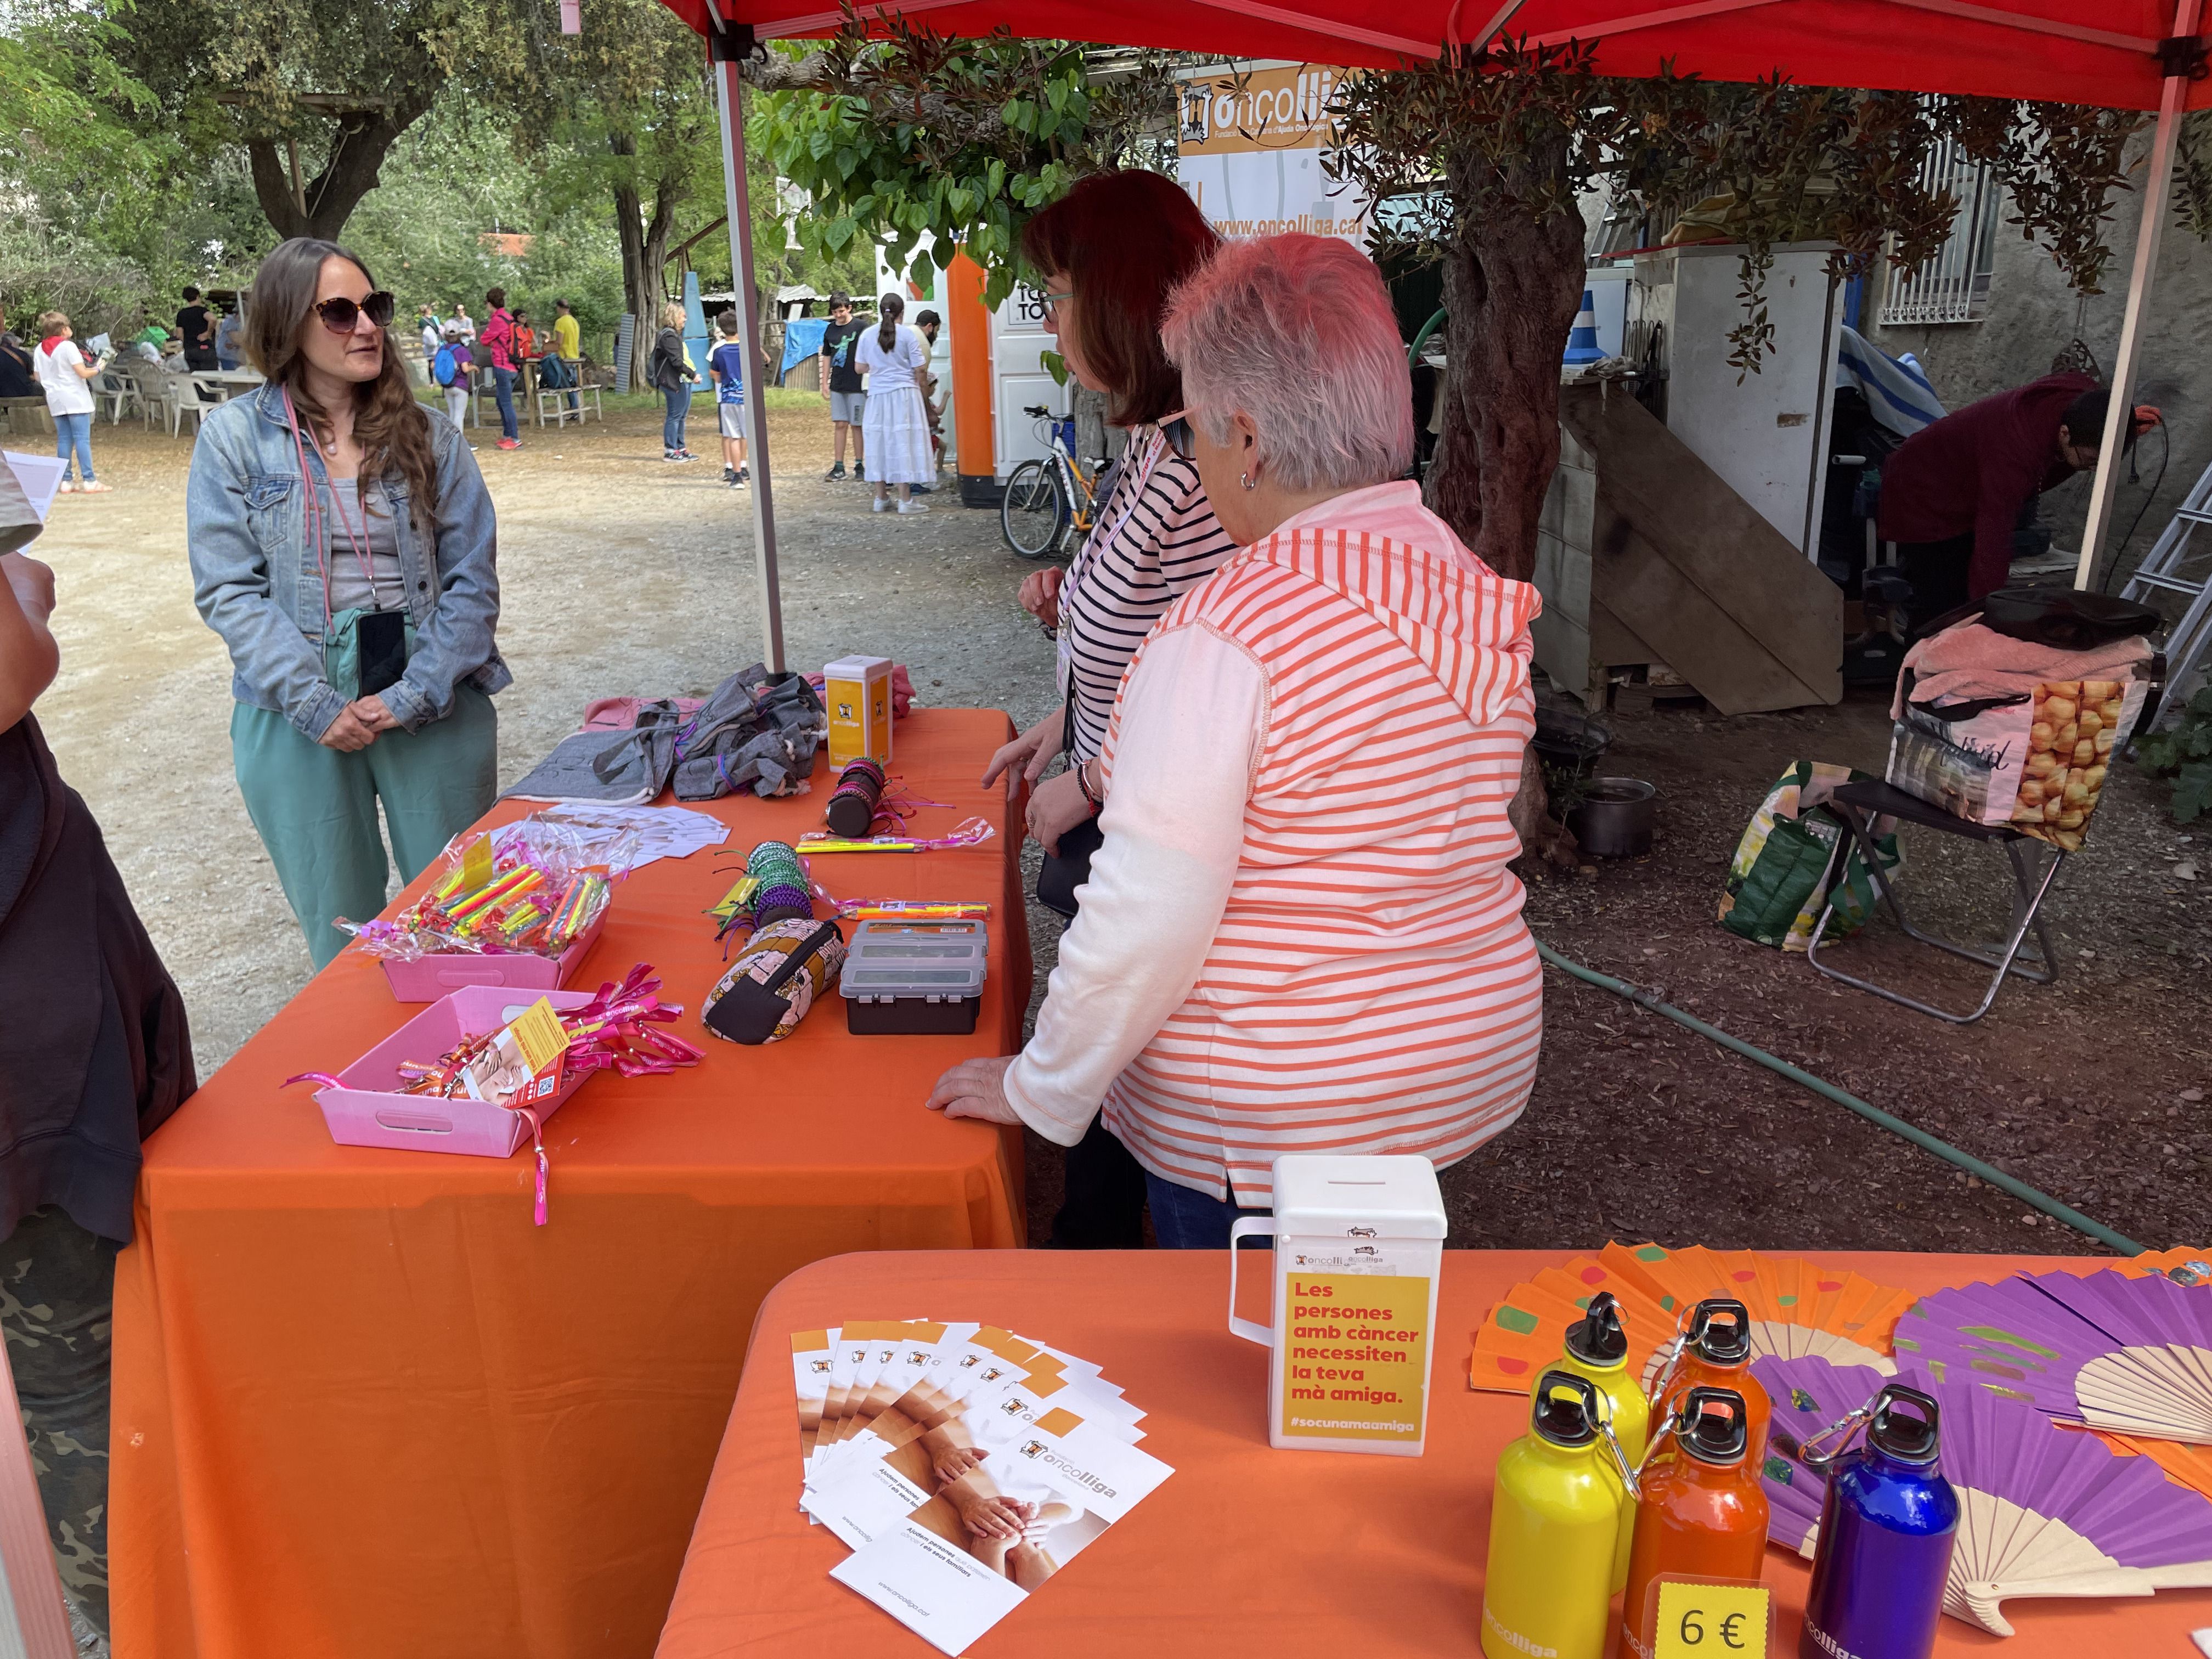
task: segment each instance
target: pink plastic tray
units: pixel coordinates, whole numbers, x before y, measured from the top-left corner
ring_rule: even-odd
[[[599,915],[557,959],[529,954],[481,955],[462,952],[428,955],[410,961],[384,960],[382,965],[395,999],[403,1003],[431,1003],[462,988],[477,986],[549,991],[564,985],[597,941],[612,906],[603,904]]]
[[[499,1158],[507,1157],[530,1139],[529,1121],[507,1108],[465,1098],[451,1100],[394,1093],[402,1061],[434,1060],[467,1036],[495,1031],[544,994],[557,1011],[583,1006],[592,1000],[589,992],[519,991],[509,988],[475,986],[456,990],[410,1021],[380,1044],[337,1074],[349,1087],[320,1089],[315,1095],[333,1140],[340,1144]],[[550,1102],[535,1109],[541,1123],[550,1119],[591,1073],[571,1076]]]

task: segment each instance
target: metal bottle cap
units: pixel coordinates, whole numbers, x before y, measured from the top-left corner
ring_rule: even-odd
[[[1567,1449],[1586,1448],[1599,1439],[1601,1418],[1599,1391],[1589,1380],[1568,1371],[1553,1370],[1544,1372],[1536,1387],[1531,1419],[1532,1431],[1547,1443]]]
[[[1936,1401],[1922,1391],[1898,1384],[1888,1384],[1876,1396],[1867,1432],[1868,1444],[1892,1459],[1910,1463],[1933,1462],[1938,1456],[1940,1407]],[[1917,1415],[1901,1415],[1895,1408],[1908,1404]]]
[[[1748,1311],[1744,1304],[1733,1298],[1711,1297],[1698,1301],[1692,1316],[1687,1342],[1709,1364],[1725,1366],[1746,1364],[1751,1357]]]
[[[1733,1389],[1700,1386],[1689,1389],[1678,1410],[1676,1437],[1687,1455],[1701,1462],[1721,1467],[1741,1462],[1747,1448],[1747,1409],[1743,1395]]]
[[[1609,1292],[1600,1292],[1590,1299],[1583,1318],[1571,1324],[1564,1340],[1566,1352],[1576,1359],[1596,1366],[1605,1367],[1625,1363],[1629,1347],[1615,1297]]]

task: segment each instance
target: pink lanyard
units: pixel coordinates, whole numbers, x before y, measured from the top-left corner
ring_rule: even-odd
[[[331,620],[327,531],[322,521],[319,489],[309,473],[305,444],[288,387],[283,393],[295,448],[303,489],[304,522],[307,537],[315,550],[323,581],[325,631]],[[335,482],[331,486],[331,501],[354,552],[356,563],[369,590],[372,607],[375,605],[375,583],[373,556],[364,544],[368,530],[364,504],[362,533],[357,537],[345,511]]]

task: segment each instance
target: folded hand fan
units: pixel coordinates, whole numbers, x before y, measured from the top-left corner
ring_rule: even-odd
[[[1913,1294],[1798,1258],[1749,1252],[1717,1252],[1693,1247],[1670,1252],[1654,1243],[1631,1247],[1613,1244],[1602,1254],[1623,1277],[1670,1310],[1686,1308],[1708,1297],[1730,1297],[1745,1304],[1752,1320],[1753,1352],[1782,1358],[1820,1355],[1838,1364],[1870,1365],[1888,1371],[1891,1328],[1915,1300]]]
[[[2198,1247],[2184,1247],[2161,1252],[2147,1252],[2113,1264],[2113,1269],[2130,1277],[2161,1274],[2186,1287],[2212,1282],[2212,1249]]]
[[[1562,1351],[1566,1327],[1580,1317],[1591,1296],[1609,1290],[1620,1304],[1630,1345],[1629,1364],[1648,1388],[1655,1380],[1662,1347],[1673,1340],[1688,1310],[1707,1296],[1726,1296],[1744,1303],[1751,1316],[1753,1352],[1779,1357],[1823,1354],[1842,1364],[1871,1364],[1887,1370],[1888,1328],[1913,1300],[1912,1294],[1797,1258],[1613,1243],[1595,1257],[1581,1255],[1508,1291],[1476,1332],[1469,1381],[1475,1389],[1522,1393]]]
[[[1939,1377],[1971,1380],[2028,1401],[2058,1421],[2138,1437],[2212,1446],[2212,1285],[2185,1286],[2163,1275],[2133,1277],[2109,1270],[2082,1277],[2064,1273],[2023,1275],[1940,1291],[1922,1300],[1896,1327],[1899,1354]]]
[[[1676,1334],[1677,1315],[1644,1296],[1598,1258],[1580,1255],[1559,1267],[1547,1268],[1510,1291],[1491,1310],[1475,1333],[1469,1385],[1475,1389],[1526,1394],[1542,1369],[1559,1361],[1568,1327],[1582,1318],[1592,1297],[1610,1291],[1616,1298],[1628,1343],[1627,1364],[1631,1375],[1645,1377],[1658,1350]]]
[[[2161,1589],[2212,1587],[2212,1501],[2166,1480],[2154,1462],[2117,1455],[2095,1437],[2067,1431],[2027,1407],[1971,1383],[1940,1382],[1915,1368],[1894,1377],[1933,1395],[1941,1407],[1939,1468],[1959,1494],[1961,1516],[1946,1589],[1945,1613],[2001,1636],[2014,1633],[1999,1604],[2009,1598],[2141,1596]],[[1756,1360],[1753,1370],[1772,1398],[1773,1415],[1763,1483],[1770,1500],[1770,1539],[1810,1559],[1815,1549],[1823,1482],[1795,1457],[1796,1447],[1863,1405],[1889,1379],[1869,1367],[1838,1367],[1809,1358]]]

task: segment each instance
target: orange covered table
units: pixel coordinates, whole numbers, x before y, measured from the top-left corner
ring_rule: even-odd
[[[1000,833],[970,850],[817,858],[814,876],[836,893],[989,900],[992,949],[981,1019],[972,1036],[852,1037],[834,996],[782,1044],[743,1048],[708,1035],[696,1017],[723,962],[707,909],[730,886],[754,842],[818,828],[828,783],[819,763],[810,795],[692,803],[732,825],[725,847],[650,865],[618,888],[603,936],[571,983],[586,990],[643,961],[656,965],[705,1061],[668,1076],[593,1075],[549,1125],[550,1224],[534,1227],[528,1149],[504,1161],[335,1146],[307,1086],[278,1088],[293,1073],[343,1067],[422,1009],[394,1002],[379,965],[350,950],[316,978],[148,1143],[134,1243],[120,1258],[116,1291],[111,1540],[116,1651],[151,1659],[616,1659],[649,1653],[669,1601],[763,1296],[805,1263],[851,1250],[1006,1249],[1023,1243],[1020,1145],[1014,1133],[924,1111],[926,1091],[948,1065],[1018,1048],[1031,979],[1017,851],[1003,793],[975,781],[1011,728],[998,711],[917,710],[896,726],[894,771],[917,793],[957,809],[921,814],[921,835],[981,812]],[[531,810],[507,802],[487,823]]]
[[[742,1652],[866,1654],[919,1659],[937,1650],[827,1575],[846,1551],[797,1510],[800,1470],[787,1337],[848,1320],[912,1317],[995,1322],[1097,1364],[1148,1416],[1143,1448],[1178,1472],[968,1651],[975,1658],[1130,1659],[1132,1654],[1257,1659],[1476,1656],[1492,1475],[1498,1452],[1527,1426],[1527,1406],[1511,1396],[1469,1391],[1465,1370],[1474,1327],[1508,1288],[1571,1252],[1445,1252],[1425,1455],[1418,1458],[1271,1450],[1267,1436],[1267,1354],[1226,1332],[1226,1253],[877,1254],[818,1262],[791,1276],[768,1297],[656,1659],[702,1659]],[[2212,1591],[2175,1591],[2130,1601],[2007,1602],[2018,1636],[2005,1641],[1946,1618],[1937,1654],[2002,1653],[2006,1659],[2083,1659],[2089,1655],[2184,1656],[2190,1630],[2212,1624]],[[2100,1261],[1810,1252],[1820,1261],[1919,1292],[2019,1270],[2094,1271]],[[1770,1548],[1765,1575],[1781,1605],[1776,1659],[1796,1654],[1808,1565]],[[1242,1313],[1266,1321],[1267,1274],[1246,1272]]]

